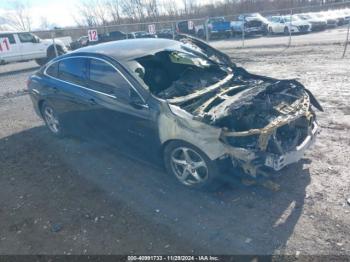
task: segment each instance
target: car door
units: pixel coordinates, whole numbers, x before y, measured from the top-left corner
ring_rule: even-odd
[[[279,17],[274,17],[273,20],[274,18],[273,22],[274,20],[274,29],[275,33],[282,33],[283,31],[282,26],[283,28],[283,22],[281,22],[281,18]]]
[[[6,33],[0,33],[0,46],[1,44],[0,53],[0,61],[9,62],[13,62],[21,60],[21,55],[19,49],[19,45],[16,41],[14,34]]]
[[[68,132],[79,135],[83,134],[85,130],[84,128],[88,112],[92,110],[95,106],[92,100],[93,97],[90,91],[86,89],[87,81],[87,59],[83,57],[69,57],[55,62],[48,66],[44,73],[47,77],[45,81],[45,100],[53,106],[58,113]]]
[[[105,60],[96,58],[89,58],[89,78],[87,87],[93,91],[93,101],[95,104],[94,110],[89,112],[88,130],[93,134],[98,134],[99,138],[119,147],[124,151],[131,151],[143,154],[146,151],[151,152],[159,143],[157,122],[153,109],[149,107],[125,75],[119,70],[117,66]]]
[[[27,60],[45,57],[46,55],[46,47],[42,44],[38,40],[33,34],[26,32],[22,32],[24,33],[18,33],[17,35],[21,44],[19,46],[22,57],[22,60]]]

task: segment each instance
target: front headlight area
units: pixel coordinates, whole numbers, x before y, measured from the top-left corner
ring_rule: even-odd
[[[296,119],[292,119],[276,126],[274,128],[262,130],[257,129],[247,131],[245,135],[239,133],[223,131],[220,140],[231,147],[230,156],[233,166],[242,168],[244,173],[256,178],[260,175],[267,176],[280,170],[287,165],[298,161],[303,157],[305,150],[309,148],[313,142],[316,135],[317,125],[314,112],[310,108]]]

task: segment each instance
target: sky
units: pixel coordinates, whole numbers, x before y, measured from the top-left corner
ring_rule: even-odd
[[[23,2],[27,2],[29,6],[29,10],[32,15],[32,23],[33,21],[32,29],[40,27],[43,18],[47,19],[48,23],[53,25],[62,27],[69,26],[73,26],[76,24],[73,17],[73,14],[76,13],[77,6],[81,0],[23,0]],[[0,0],[0,16],[7,12],[11,9],[11,4],[12,0]]]
[[[1,22],[1,17],[10,10],[13,5],[13,1],[19,1],[28,5],[30,14],[32,14],[32,22],[31,29],[34,30],[39,29],[41,25],[44,17],[52,29],[55,26],[59,27],[76,26],[76,23],[74,19],[74,13],[77,19],[77,13],[78,6],[83,0],[0,0],[0,24]],[[182,0],[175,0],[181,7]],[[209,0],[201,0],[201,2],[207,1]]]

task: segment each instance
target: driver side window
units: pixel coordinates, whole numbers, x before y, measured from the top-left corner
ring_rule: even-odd
[[[117,70],[110,65],[103,61],[96,59],[89,59],[89,77],[88,86],[89,88],[102,93],[110,95],[117,95],[117,97],[126,97],[129,92],[130,88],[129,84]]]

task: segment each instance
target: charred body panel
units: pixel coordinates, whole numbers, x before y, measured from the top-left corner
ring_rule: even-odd
[[[160,117],[160,127],[162,140],[173,139],[182,139],[199,146],[212,159],[221,159],[227,157],[231,158],[233,164],[241,167],[245,173],[255,177],[261,174],[265,176],[272,170],[278,171],[287,165],[297,161],[302,158],[305,152],[314,142],[318,129],[316,118],[312,105],[322,111],[322,107],[304,86],[295,80],[281,80],[250,74],[242,68],[235,67],[225,79],[216,84],[184,96],[169,98],[168,102],[178,109],[173,110],[178,117],[172,120]],[[187,84],[187,86],[191,86],[191,78],[181,80]]]

